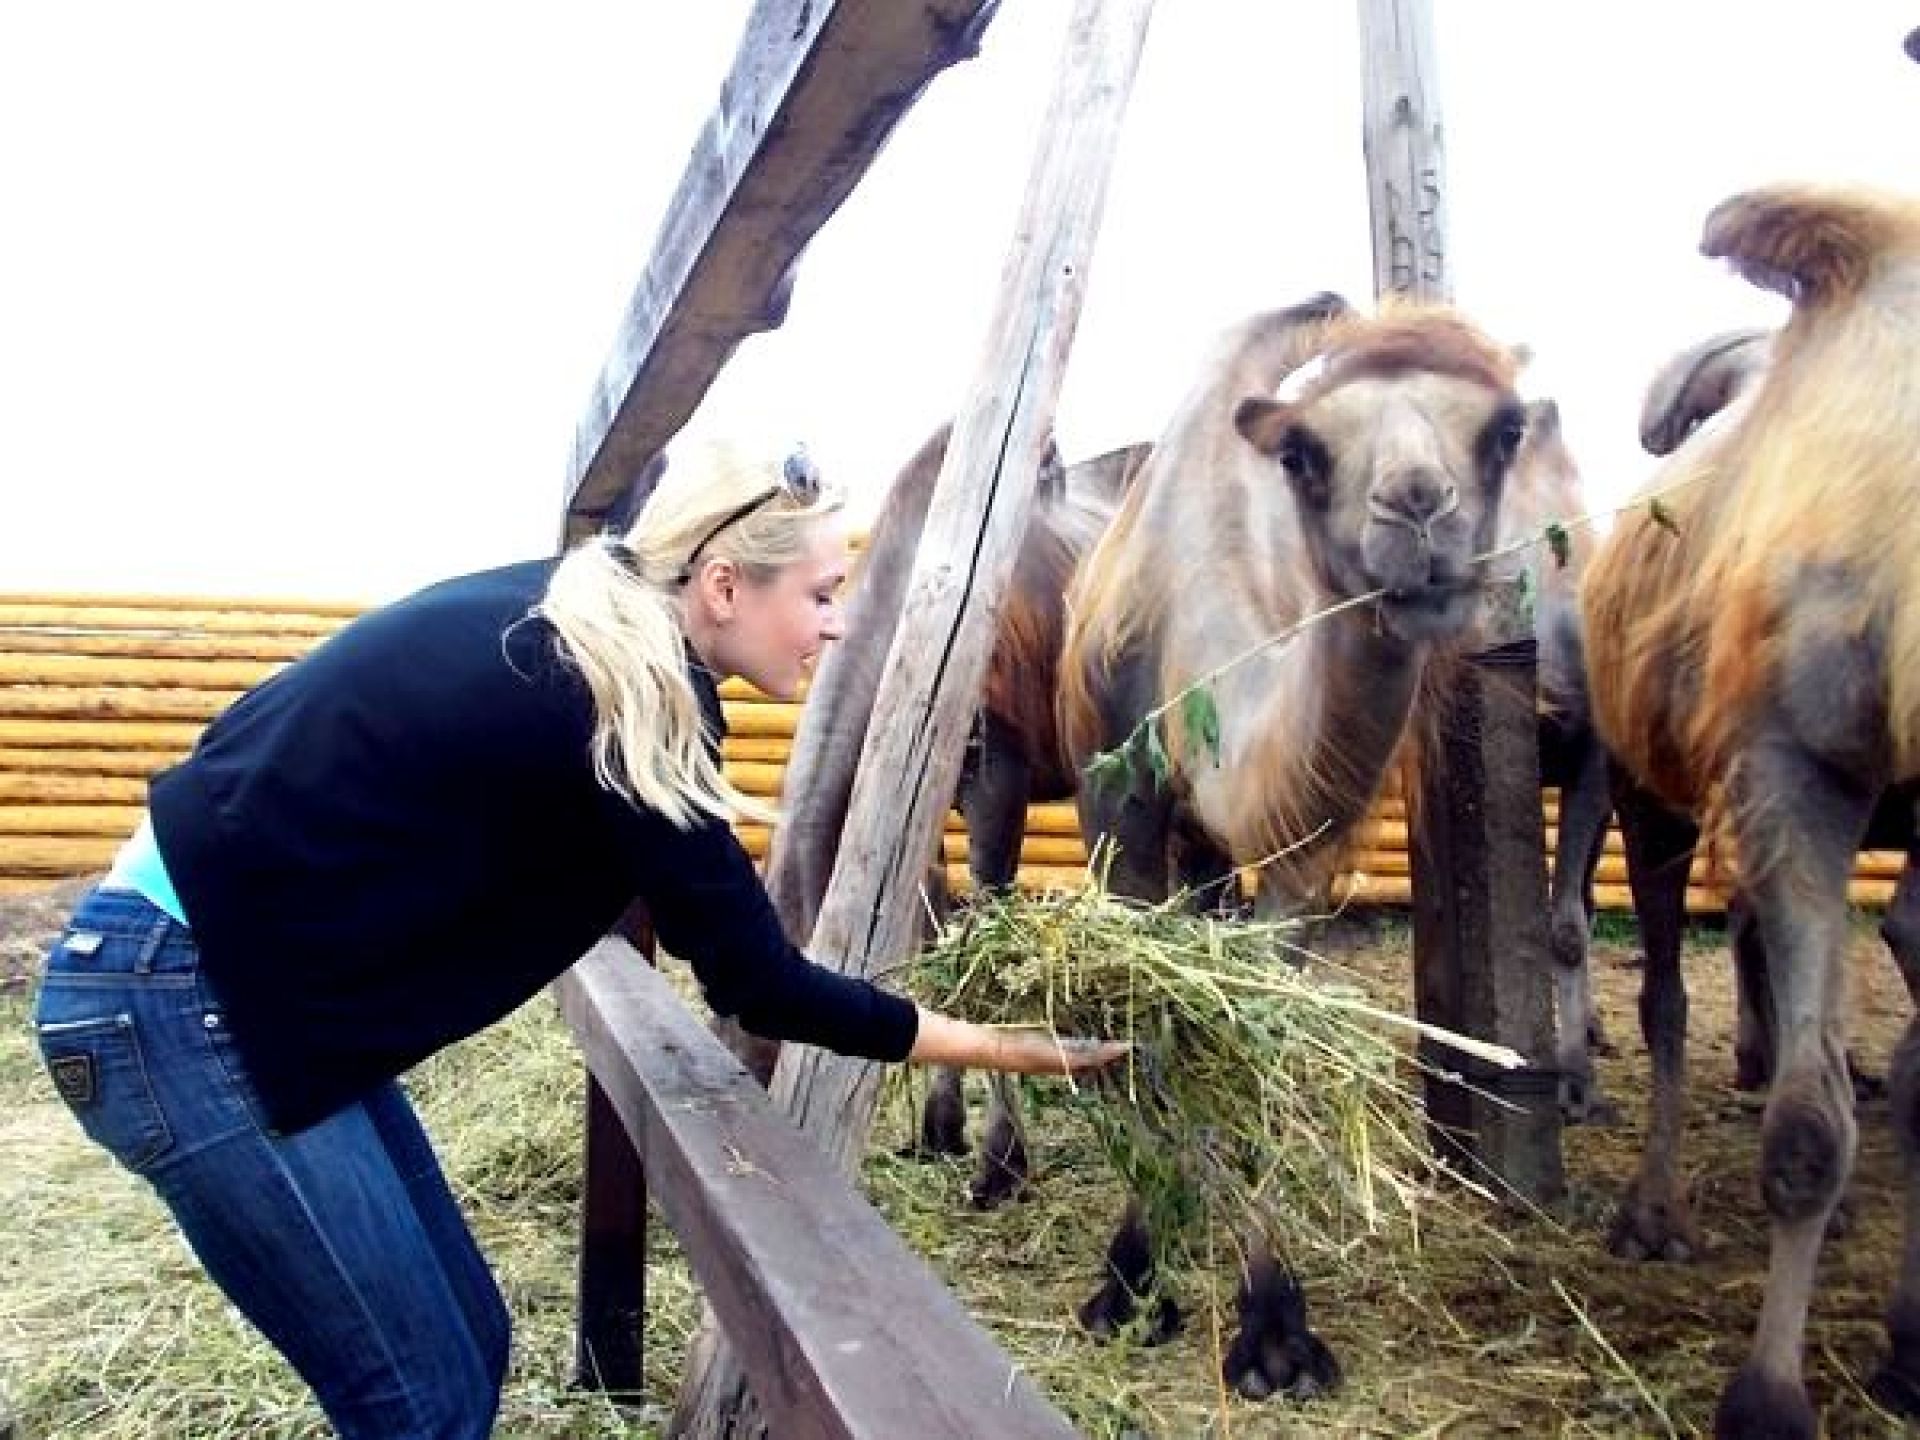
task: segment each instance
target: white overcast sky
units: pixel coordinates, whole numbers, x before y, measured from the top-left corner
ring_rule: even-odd
[[[19,0],[0,19],[0,589],[385,599],[433,578],[550,549],[574,425],[745,20],[746,0],[550,0],[546,3]],[[1435,0],[1457,300],[1491,330],[1537,351],[1530,387],[1558,397],[1593,489],[1615,498],[1642,472],[1633,427],[1641,387],[1660,358],[1715,328],[1777,319],[1778,306],[1694,253],[1706,209],[1734,189],[1779,178],[1846,178],[1900,186],[1915,169],[1920,72],[1899,47],[1920,12],[1889,0],[1810,4],[1627,0],[1601,7],[1523,0]],[[1069,459],[1157,433],[1213,332],[1243,314],[1329,287],[1363,300],[1370,285],[1353,0],[1161,0],[1130,112],[1058,424]],[[867,510],[895,466],[962,396],[975,365],[1068,12],[1068,0],[1005,0],[981,57],[939,78],[805,259],[787,326],[741,348],[694,425],[770,443],[802,438]]]

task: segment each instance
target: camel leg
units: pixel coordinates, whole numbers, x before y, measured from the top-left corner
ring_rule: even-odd
[[[1842,781],[1835,769],[1777,741],[1750,748],[1738,773],[1743,794],[1765,798],[1742,811],[1737,840],[1748,865],[1747,891],[1766,956],[1774,1007],[1775,1074],[1763,1120],[1760,1187],[1772,1224],[1766,1293],[1748,1356],[1721,1397],[1715,1419],[1717,1436],[1763,1435],[1813,1439],[1819,1422],[1803,1386],[1802,1362],[1805,1318],[1822,1241],[1852,1169],[1858,1133],[1844,1047],[1848,879],[1874,796]]]
[[[1737,892],[1728,905],[1728,933],[1736,967],[1736,1056],[1735,1089],[1746,1092],[1761,1092],[1770,1085],[1774,1069],[1774,1008],[1767,975],[1765,951],[1750,907]],[[1920,934],[1902,933],[1903,928],[1920,922],[1920,914],[1899,915],[1902,905],[1920,907],[1920,884],[1910,880],[1911,868],[1904,873],[1881,931],[1905,978],[1913,965],[1920,964],[1920,954],[1906,946],[1920,947]],[[1864,1069],[1850,1048],[1847,1055],[1848,1076],[1856,1104],[1884,1099],[1888,1082]]]
[[[1080,800],[1081,827],[1091,855],[1098,848],[1106,866],[1105,880],[1108,891],[1116,895],[1158,904],[1168,894],[1167,805],[1158,797],[1131,788],[1124,796],[1092,798],[1083,790]]]
[[[1298,1279],[1275,1259],[1263,1235],[1251,1234],[1247,1237],[1242,1278],[1236,1299],[1239,1326],[1223,1362],[1223,1378],[1241,1397],[1259,1401],[1279,1393],[1296,1400],[1311,1400],[1335,1392],[1342,1379],[1339,1363],[1327,1345],[1308,1327],[1306,1298]]]
[[[1627,1259],[1689,1260],[1700,1251],[1700,1242],[1679,1172],[1679,1148],[1685,1100],[1685,1043],[1688,1005],[1680,959],[1687,877],[1698,834],[1695,826],[1628,782],[1616,786],[1616,807],[1626,848],[1629,877],[1645,958],[1639,1007],[1641,1026],[1653,1069],[1647,1133],[1637,1171],[1623,1196],[1608,1239],[1608,1250]]]
[[[1557,1004],[1556,1063],[1561,1076],[1561,1109],[1569,1122],[1608,1123],[1616,1117],[1617,1109],[1600,1091],[1592,1056],[1605,1043],[1592,990],[1589,955],[1593,907],[1592,887],[1611,811],[1607,758],[1603,748],[1589,732],[1579,750],[1571,780],[1561,786],[1558,834],[1551,880],[1550,915],[1550,951],[1554,964]]]
[[[1903,1246],[1898,1279],[1885,1316],[1891,1351],[1869,1385],[1871,1395],[1883,1407],[1908,1417],[1920,1417],[1920,1019],[1910,1022],[1893,1056],[1889,1081],[1894,1128],[1901,1155],[1906,1198]],[[1914,868],[1911,857],[1900,887],[1904,891]]]
[[[1237,871],[1228,854],[1203,833],[1189,828],[1173,836],[1169,847],[1175,882],[1181,891],[1190,897],[1192,907],[1199,912],[1232,919],[1240,910],[1241,898]]]
[[[1899,971],[1911,1001],[1920,1006],[1920,840],[1908,844],[1906,862],[1880,927],[1880,934]],[[1849,1062],[1857,1100],[1880,1098],[1888,1092],[1890,1083],[1879,1082],[1860,1068],[1850,1053]]]
[[[986,892],[1010,889],[1015,882],[1031,786],[1031,769],[1019,736],[999,717],[990,712],[983,715],[977,762],[962,788],[961,805],[969,833],[969,868],[976,889]],[[993,1209],[1026,1191],[1031,1167],[1018,1091],[1005,1076],[991,1078],[989,1110],[975,1174],[969,1186],[969,1202],[977,1209]]]
[[[975,1209],[988,1210],[1024,1197],[1030,1184],[1030,1165],[1020,1097],[1013,1078],[997,1072],[989,1075],[989,1108],[975,1175],[969,1185],[969,1202]]]
[[[954,1067],[941,1066],[935,1069],[921,1113],[918,1140],[912,1152],[919,1157],[964,1156],[970,1152],[966,1136],[966,1109],[963,1092],[963,1071]]]
[[[1079,1308],[1078,1319],[1084,1328],[1099,1339],[1113,1339],[1136,1315],[1139,1303],[1153,1293],[1155,1278],[1151,1241],[1143,1209],[1137,1198],[1131,1198],[1106,1252],[1106,1277],[1098,1290]],[[1157,1345],[1171,1339],[1180,1330],[1181,1318],[1177,1305],[1166,1295],[1154,1297],[1154,1313],[1144,1335],[1144,1344]]]
[[[1900,972],[1911,1000],[1920,1005],[1920,842],[1909,846],[1905,865],[1880,928],[1881,935]]]
[[[1774,1068],[1774,1004],[1767,972],[1765,951],[1751,904],[1743,893],[1737,892],[1730,898],[1727,914],[1727,933],[1736,973],[1735,1089],[1747,1092],[1764,1091],[1770,1084]]]

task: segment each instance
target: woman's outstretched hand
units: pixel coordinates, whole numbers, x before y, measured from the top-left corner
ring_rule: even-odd
[[[1123,1042],[1057,1036],[1041,1028],[1005,1028],[979,1025],[920,1008],[918,1035],[908,1058],[912,1063],[985,1069],[1018,1074],[1047,1075],[1075,1075],[1100,1070],[1124,1056],[1130,1047]]]

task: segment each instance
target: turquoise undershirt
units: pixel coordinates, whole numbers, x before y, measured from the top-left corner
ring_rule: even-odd
[[[185,913],[166,868],[153,831],[150,818],[144,815],[134,834],[118,852],[102,888],[133,889],[184,927],[187,923]]]

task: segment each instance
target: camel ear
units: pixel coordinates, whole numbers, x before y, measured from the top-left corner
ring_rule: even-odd
[[[1244,438],[1265,457],[1277,460],[1305,503],[1318,509],[1327,506],[1331,491],[1332,460],[1325,447],[1300,420],[1297,406],[1256,397],[1241,401],[1234,414],[1235,425]]]
[[[1271,458],[1278,455],[1294,417],[1294,408],[1287,404],[1260,397],[1249,397],[1241,401],[1235,409],[1233,420],[1236,430],[1259,452]]]

